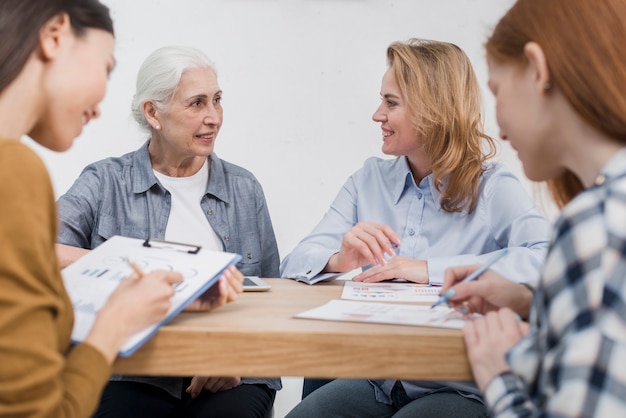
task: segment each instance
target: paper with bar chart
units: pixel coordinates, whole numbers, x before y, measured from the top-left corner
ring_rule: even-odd
[[[351,300],[381,302],[435,302],[439,297],[440,287],[425,285],[409,282],[387,282],[369,283],[346,281],[344,285],[341,298]]]
[[[159,245],[149,245],[150,240],[146,240],[114,236],[101,245],[61,271],[64,283],[74,308],[75,320],[72,336],[72,342],[80,342],[86,338],[94,323],[97,313],[104,305],[121,280],[133,273],[129,260],[145,273],[157,270],[176,271],[182,274],[184,280],[175,286],[176,293],[172,298],[172,305],[164,320],[133,335],[126,340],[120,351],[120,356],[129,356],[157,331],[159,327],[168,322],[186,306],[212,286],[227,267],[238,262],[241,256],[237,254],[204,250],[198,247],[193,251],[185,251],[186,244],[170,243],[173,245],[164,245],[165,241],[158,241]]]
[[[371,323],[452,328],[462,329],[466,320],[462,314],[443,305],[432,310],[430,306],[387,303],[364,302],[344,300],[332,300],[323,305],[298,314],[294,317],[298,318]]]

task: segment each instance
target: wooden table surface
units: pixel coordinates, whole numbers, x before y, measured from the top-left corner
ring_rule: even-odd
[[[245,292],[234,302],[209,313],[181,313],[129,358],[118,358],[114,365],[114,373],[123,374],[188,376],[193,375],[232,376],[294,376],[360,378],[392,378],[410,380],[471,380],[471,374],[467,360],[461,330],[396,325],[356,323],[292,318],[295,314],[323,304],[332,299],[340,299],[343,281],[319,283],[312,286],[287,279],[265,279],[273,288],[266,292]]]

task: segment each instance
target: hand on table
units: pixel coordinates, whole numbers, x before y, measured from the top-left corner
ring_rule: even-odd
[[[397,256],[388,259],[385,265],[377,265],[364,271],[353,278],[354,281],[371,283],[394,279],[395,278],[408,280],[412,282],[423,284],[429,284],[429,279],[427,265],[426,261]]]
[[[382,265],[386,264],[385,253],[389,256],[395,256],[395,250],[392,245],[400,246],[400,240],[397,234],[387,225],[380,224],[373,222],[359,222],[343,236],[340,251],[332,256],[326,266],[325,271],[340,272],[346,272],[369,264],[374,265]]]
[[[194,376],[189,386],[185,391],[190,394],[192,398],[196,398],[200,393],[201,391],[206,390],[213,393],[221,391],[229,390],[239,385],[241,381],[240,377],[212,377]]]
[[[208,289],[204,294],[199,297],[184,309],[188,312],[205,312],[215,309],[235,300],[238,294],[243,291],[243,274],[234,266],[230,266],[220,277],[217,284]]]

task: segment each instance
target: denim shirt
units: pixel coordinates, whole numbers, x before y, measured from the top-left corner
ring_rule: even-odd
[[[140,149],[117,158],[108,158],[87,166],[72,186],[57,202],[60,221],[58,243],[89,249],[93,249],[115,234],[128,237],[163,239],[171,207],[171,194],[162,187],[153,172],[147,142]],[[214,153],[210,157],[210,169],[206,192],[200,203],[210,225],[221,239],[224,251],[241,254],[242,258],[237,267],[243,274],[264,277],[278,277],[280,260],[276,240],[262,188],[252,173],[240,167],[222,160]],[[112,380],[129,380],[146,382],[163,388],[178,398],[182,391],[182,378],[160,377],[131,377],[113,376]],[[242,383],[264,383],[276,390],[281,388],[280,378],[242,378]]]

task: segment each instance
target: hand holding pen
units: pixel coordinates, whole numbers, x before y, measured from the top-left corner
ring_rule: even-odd
[[[396,248],[401,245],[400,239],[390,226],[369,221],[370,222],[359,222],[344,234],[339,251],[331,256],[324,270],[326,272],[345,272],[368,265],[377,266],[386,264],[388,258],[396,255]]]
[[[508,248],[505,248],[496,255],[486,263],[481,266],[465,277],[460,283],[467,283],[475,280],[485,273],[489,268],[508,253]],[[431,309],[443,303],[448,303],[450,299],[456,296],[456,292],[454,288],[446,290],[442,289],[443,293],[439,299],[431,307]]]
[[[141,268],[134,262],[132,261],[128,258],[126,258],[126,261],[127,263],[137,275],[139,278],[144,276],[145,275]]]
[[[488,270],[481,275],[479,279],[465,282],[465,278],[481,266],[478,265],[452,267],[446,270],[442,293],[446,295],[450,306],[460,311],[464,308],[473,313],[485,314],[491,311],[496,311],[504,307],[510,308],[522,318],[527,318],[529,313],[533,295],[532,291],[525,285],[510,280],[500,275],[493,270]],[[528,277],[528,281],[532,282],[536,281],[538,277]]]

